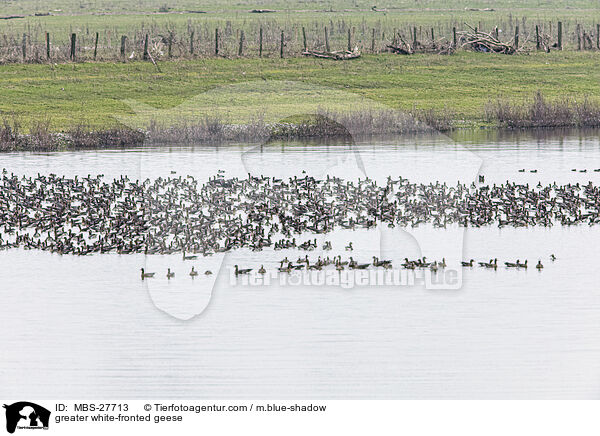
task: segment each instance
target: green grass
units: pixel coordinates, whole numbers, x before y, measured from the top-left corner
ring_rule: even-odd
[[[371,106],[411,110],[415,108],[450,111],[453,118],[469,125],[484,125],[483,109],[486,102],[500,98],[520,101],[540,90],[547,98],[600,96],[600,54],[593,52],[558,52],[514,56],[492,55],[460,52],[453,56],[418,55],[406,57],[386,54],[365,56],[354,61],[340,62],[302,58],[280,59],[210,59],[160,63],[161,73],[150,63],[89,63],[52,65],[40,64],[16,64],[0,66],[0,111],[3,116],[17,115],[25,126],[34,120],[48,117],[57,131],[83,122],[97,129],[118,125],[118,119],[126,119],[134,113],[126,99],[154,107],[171,117],[215,115],[226,117],[229,122],[246,122],[259,115],[266,119],[275,121],[295,114],[314,113],[316,108],[351,111]],[[148,108],[143,105],[139,110],[145,115]]]
[[[375,4],[369,0],[307,0],[299,1],[294,4],[285,0],[240,0],[233,2],[222,0],[140,0],[125,2],[118,0],[55,0],[48,2],[37,0],[3,0],[0,4],[4,14],[29,14],[56,10],[68,14],[87,14],[99,12],[127,13],[132,12],[155,12],[165,6],[174,11],[197,10],[212,12],[242,12],[256,8],[283,10],[328,10],[369,9]],[[450,2],[446,0],[396,0],[382,4],[378,4],[378,8],[385,8],[391,11],[463,11],[467,8],[491,8],[502,11],[510,10],[514,11],[525,10],[542,12],[549,10],[556,11],[560,10],[569,11],[581,9],[598,9],[598,4],[593,0],[501,0],[454,0]]]
[[[502,37],[507,40],[512,37],[514,24],[521,25],[521,42],[534,33],[534,23],[543,26],[543,32],[555,35],[557,19],[564,21],[565,47],[572,47],[576,44],[575,30],[577,22],[582,24],[587,32],[594,31],[600,16],[600,4],[592,0],[522,0],[455,0],[451,2],[440,0],[400,0],[377,6],[386,12],[372,12],[373,2],[365,0],[307,0],[292,2],[281,0],[241,0],[233,3],[222,0],[140,0],[132,2],[123,2],[115,0],[57,0],[50,2],[35,0],[0,0],[0,16],[14,14],[25,15],[22,19],[0,20],[0,61],[19,59],[23,32],[28,35],[29,52],[37,51],[44,52],[44,40],[46,31],[51,34],[53,45],[66,50],[71,32],[77,33],[79,45],[88,51],[93,44],[95,33],[99,32],[99,56],[106,58],[117,55],[121,35],[127,35],[139,53],[142,36],[148,33],[154,38],[171,31],[176,42],[175,53],[184,52],[189,45],[190,30],[194,29],[198,52],[211,52],[215,27],[221,29],[222,55],[236,55],[239,31],[244,30],[249,51],[256,51],[258,28],[264,27],[268,53],[277,53],[280,29],[285,30],[290,50],[299,51],[302,47],[300,27],[305,26],[308,33],[309,45],[323,45],[324,26],[329,27],[331,45],[337,48],[345,47],[347,27],[353,28],[353,42],[362,47],[370,47],[372,29],[376,29],[379,46],[384,46],[396,29],[408,36],[413,25],[420,28],[419,39],[426,40],[432,27],[438,37],[451,38],[453,26],[465,30],[464,22],[488,31],[497,26],[503,31]],[[273,14],[251,14],[253,8],[275,9]],[[52,12],[52,16],[35,17],[34,13]],[[203,10],[206,14],[189,14],[190,10]],[[169,9],[169,13],[157,13],[164,5]],[[486,7],[494,10],[483,11]]]

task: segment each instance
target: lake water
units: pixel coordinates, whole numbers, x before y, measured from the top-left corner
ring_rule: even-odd
[[[276,279],[269,286],[253,286],[231,276],[231,266],[274,269],[285,255],[294,260],[306,253],[294,250],[251,252],[246,250],[184,262],[180,256],[102,255],[78,257],[17,249],[0,251],[0,335],[2,396],[7,398],[100,399],[193,398],[263,398],[538,399],[600,399],[600,289],[598,277],[600,231],[596,226],[555,227],[549,228],[439,228],[342,230],[318,238],[333,242],[332,252],[310,251],[309,257],[348,255],[343,248],[352,240],[356,260],[369,262],[374,255],[399,262],[406,257],[446,258],[449,269],[459,273],[455,289],[434,289],[419,282],[411,286],[367,286],[281,285]],[[600,144],[598,131],[529,133],[459,132],[452,138],[441,135],[364,140],[355,145],[306,143],[209,147],[157,147],[132,150],[1,154],[0,166],[15,174],[104,175],[108,180],[125,174],[134,179],[193,175],[203,181],[225,169],[227,177],[246,177],[248,172],[279,177],[307,174],[322,178],[329,174],[351,179],[369,177],[380,181],[400,175],[416,182],[476,183],[478,174],[484,174],[486,183],[600,183]],[[460,259],[496,259],[500,262],[528,259],[531,266],[542,259],[544,270],[460,268]],[[139,267],[157,272],[156,279],[140,280]],[[192,264],[200,271],[211,270],[213,275],[188,276]],[[170,281],[165,277],[167,266],[177,273]],[[584,174],[570,169],[588,169]]]

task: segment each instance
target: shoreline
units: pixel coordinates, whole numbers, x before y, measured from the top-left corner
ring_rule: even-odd
[[[483,126],[459,127],[441,131],[433,129],[396,132],[375,132],[350,135],[340,132],[320,135],[314,134],[299,134],[305,131],[305,127],[298,125],[293,126],[287,125],[289,135],[269,135],[257,137],[231,138],[220,137],[211,139],[182,141],[149,136],[147,132],[131,130],[120,130],[92,131],[87,133],[85,141],[78,138],[74,138],[64,133],[53,133],[51,142],[42,144],[31,135],[21,135],[19,144],[10,146],[0,142],[0,154],[19,152],[50,152],[96,150],[113,150],[149,147],[158,147],[166,144],[177,147],[200,146],[234,146],[242,143],[267,145],[276,141],[333,141],[346,144],[359,140],[379,139],[394,136],[413,136],[438,133],[449,136],[453,140],[461,140],[455,136],[478,132],[502,134],[527,133],[544,135],[549,132],[581,132],[589,129],[596,130],[599,126],[541,126],[517,127]]]

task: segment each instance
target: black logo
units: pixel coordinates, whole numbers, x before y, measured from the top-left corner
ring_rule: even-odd
[[[48,429],[49,421],[51,412],[45,408],[34,403],[22,401],[24,402],[17,402],[11,405],[6,405],[2,406],[6,409],[6,428],[9,433],[14,433],[17,428],[22,429]]]

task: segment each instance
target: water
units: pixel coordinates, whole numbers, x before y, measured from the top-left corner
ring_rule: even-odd
[[[311,252],[310,256],[341,254],[347,257],[344,247],[351,240],[354,244],[353,257],[366,262],[374,255],[398,261],[425,255],[432,260],[446,257],[449,269],[458,269],[462,276],[460,289],[434,290],[421,285],[341,288],[332,286],[249,286],[231,281],[230,266],[275,268],[285,254],[293,260],[306,253],[295,250],[253,252],[242,250],[231,254],[184,262],[180,256],[106,255],[76,257],[22,250],[0,251],[0,328],[2,397],[10,398],[287,398],[486,398],[583,399],[600,397],[600,380],[596,362],[600,359],[600,288],[597,284],[598,229],[585,226],[518,229],[509,228],[435,229],[426,226],[415,229],[380,229],[336,232],[318,239],[333,241],[332,253]],[[413,181],[471,182],[484,173],[487,182],[600,183],[600,174],[590,170],[600,167],[598,131],[530,135],[460,135],[453,140],[444,136],[394,138],[361,143],[357,146],[311,143],[261,146],[195,147],[164,147],[122,151],[91,151],[42,154],[14,153],[0,155],[0,165],[17,174],[54,173],[69,176],[103,173],[108,180],[126,173],[132,178],[189,175],[205,180],[222,168],[228,176],[244,177],[249,172],[277,176],[338,174],[346,178],[371,177],[383,181],[389,175],[409,177]],[[456,267],[461,259],[485,260],[497,257],[500,262],[528,259],[531,264],[542,258],[544,270],[466,269]],[[138,275],[140,266],[157,272],[157,278],[142,281]],[[192,264],[202,273],[209,268],[214,275],[187,276]],[[177,272],[170,282],[165,276],[167,265]],[[518,173],[518,169],[538,169],[538,173]],[[570,171],[587,168],[587,174]]]

